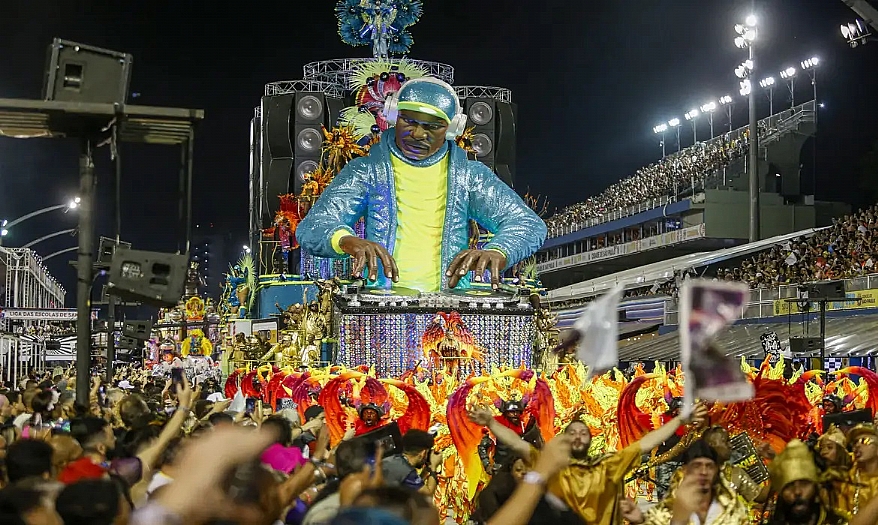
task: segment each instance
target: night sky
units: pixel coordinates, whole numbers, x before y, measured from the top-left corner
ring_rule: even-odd
[[[453,64],[456,84],[509,87],[519,108],[517,189],[547,196],[552,208],[580,201],[661,156],[653,126],[728,93],[737,99],[735,127],[745,124],[747,111],[732,70],[746,57],[733,43],[735,25],[749,13],[751,0],[527,1],[477,1],[425,0],[423,20],[411,28],[415,41],[410,57]],[[301,78],[304,63],[323,59],[369,56],[371,49],[348,47],[337,36],[333,1],[211,2],[126,2],[5,0],[0,25],[0,98],[39,98],[47,45],[56,37],[134,54],[131,103],[205,109],[206,119],[197,132],[195,167],[195,223],[230,232],[244,244],[248,233],[248,124],[266,82]],[[760,78],[815,55],[823,60],[818,80],[821,109],[817,143],[817,197],[862,204],[857,188],[859,160],[878,138],[875,116],[878,109],[878,42],[850,50],[837,27],[857,17],[841,0],[757,0],[760,25]],[[174,251],[181,236],[176,217],[177,149],[161,146],[125,145],[122,237],[142,249]],[[77,189],[77,144],[73,141],[0,139],[0,218],[11,218],[68,199]],[[76,216],[57,213],[27,222],[5,239],[5,245],[16,246],[56,230],[73,227]],[[112,234],[112,180],[106,151],[96,153],[100,188],[98,234]],[[49,262],[50,269],[72,291],[75,277],[64,256]],[[57,238],[39,245],[43,255],[74,245],[74,239]],[[810,99],[810,83],[799,81],[797,103]],[[777,89],[774,109],[785,108],[784,89]],[[691,140],[691,127],[683,127],[684,148]],[[767,116],[767,97],[763,97],[760,117]],[[698,137],[706,138],[709,129],[703,121]]]

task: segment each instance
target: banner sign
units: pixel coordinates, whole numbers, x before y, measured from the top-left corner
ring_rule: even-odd
[[[878,289],[869,289],[850,292],[845,293],[846,297],[852,299],[859,299],[855,302],[827,302],[826,307],[827,311],[840,310],[846,310],[872,308],[878,308]],[[773,314],[776,316],[804,313],[797,302],[789,302],[782,300],[775,300],[773,304]],[[820,308],[819,303],[815,302],[810,302],[810,312],[819,312]]]
[[[76,309],[40,309],[12,308],[4,309],[0,308],[0,319],[11,320],[61,321],[74,321],[78,318]],[[98,310],[92,310],[91,315],[92,320],[98,319]]]

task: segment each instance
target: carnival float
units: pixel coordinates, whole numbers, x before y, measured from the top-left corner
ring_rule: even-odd
[[[308,406],[324,406],[333,445],[358,426],[360,408],[369,405],[404,432],[413,428],[433,431],[444,462],[435,499],[443,516],[463,524],[472,511],[476,493],[490,479],[478,449],[486,431],[468,420],[467,411],[476,406],[501,406],[512,399],[524,405],[524,424],[546,440],[575,418],[586,422],[593,434],[593,455],[621,449],[660,425],[677,406],[685,381],[682,371],[659,363],[637,366],[632,375],[616,370],[592,378],[582,364],[549,351],[559,342],[553,314],[541,306],[541,288],[532,258],[522,260],[507,272],[498,289],[472,282],[468,288],[429,293],[363,286],[345,258],[326,259],[302,252],[296,230],[345,165],[369,154],[392,124],[385,116],[385,102],[409,80],[431,77],[454,83],[451,65],[405,58],[413,41],[409,29],[421,17],[422,5],[419,0],[342,0],[335,6],[340,36],[347,44],[372,47],[373,58],[336,59],[305,65],[303,80],[270,83],[252,121],[251,186],[251,245],[260,248],[229,267],[222,299],[215,306],[198,297],[198,266],[192,267],[187,293],[178,306],[163,312],[150,345],[154,373],[165,374],[173,367],[184,367],[193,379],[223,376],[225,397],[261,403],[272,410],[295,409],[302,419]],[[768,446],[778,453],[788,441],[820,430],[823,397],[836,394],[849,408],[878,407],[878,376],[864,369],[845,369],[829,382],[814,371],[785,378],[783,358],[754,367],[741,363],[757,395],[747,402],[711,405],[711,423],[723,425],[749,447],[735,460],[754,469],[763,464],[755,451]],[[496,146],[482,128],[492,118],[513,118],[510,90],[483,86],[457,86],[456,92],[474,119],[454,141],[471,159],[485,162],[502,177],[509,167],[490,151]],[[668,458],[654,454],[627,484],[628,492],[655,499],[657,467]],[[493,233],[480,224],[471,223],[469,245],[475,249],[489,245]],[[527,195],[523,200],[540,216],[547,208],[538,197]],[[282,137],[273,136],[277,107],[284,108]],[[367,229],[362,219],[351,230],[362,237]],[[847,375],[861,377],[856,384]]]

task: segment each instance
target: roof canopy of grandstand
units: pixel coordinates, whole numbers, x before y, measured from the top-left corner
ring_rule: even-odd
[[[749,360],[762,359],[765,355],[760,338],[763,334],[775,332],[785,348],[790,348],[789,339],[806,335],[815,336],[819,335],[819,315],[811,314],[805,325],[801,322],[801,315],[794,315],[789,319],[782,317],[776,318],[769,322],[765,320],[742,321],[723,330],[715,339],[715,343],[728,355]],[[871,355],[878,344],[878,317],[874,314],[857,313],[853,315],[826,316],[826,357],[834,358],[861,357]],[[641,336],[619,348],[619,361],[680,361],[679,330],[662,335],[649,334]]]
[[[800,237],[812,235],[821,228],[804,230],[774,237],[755,242],[709,252],[699,252],[678,257],[619,272],[598,278],[552,290],[548,294],[548,302],[555,303],[584,299],[606,292],[618,284],[622,285],[627,289],[640,288],[663,283],[674,278],[676,272],[683,272],[708,266],[728,260],[746,256]]]

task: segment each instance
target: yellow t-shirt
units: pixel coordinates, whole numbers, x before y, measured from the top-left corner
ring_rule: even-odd
[[[399,272],[398,286],[416,289],[422,292],[434,292],[440,290],[442,281],[441,250],[447,195],[447,182],[448,156],[430,167],[415,167],[391,155],[395,183],[397,211],[397,228],[393,255]]]

